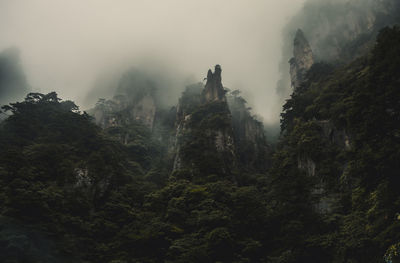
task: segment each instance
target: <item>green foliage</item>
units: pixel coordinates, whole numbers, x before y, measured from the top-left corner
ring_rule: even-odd
[[[6,109],[13,112],[1,128],[0,175],[1,200],[0,205],[2,215],[19,220],[21,225],[31,228],[45,236],[52,248],[61,251],[54,255],[56,261],[73,258],[75,262],[245,262],[266,258],[262,251],[266,249],[264,242],[267,238],[267,216],[269,212],[264,196],[264,185],[262,180],[242,174],[241,182],[257,182],[256,186],[239,186],[219,174],[221,170],[220,164],[209,148],[198,164],[202,170],[193,177],[193,170],[177,170],[166,183],[164,175],[167,166],[161,156],[162,146],[154,140],[147,128],[137,123],[112,127],[101,131],[85,113],[81,114],[73,103],[61,101],[54,92],[47,95],[30,93],[25,101],[11,105]],[[225,121],[229,113],[226,105],[215,103],[209,107],[199,108],[193,112],[190,126],[198,128],[191,146],[184,149],[188,154],[199,155],[199,150],[207,149],[202,140],[210,138],[206,131],[218,125],[222,130],[229,126]],[[25,250],[20,257],[34,259],[35,250]],[[39,246],[39,261],[51,254]],[[14,255],[8,246],[1,250],[3,255]],[[31,244],[35,243],[34,237],[28,236],[23,241]]]
[[[280,147],[275,155],[274,165],[271,171],[271,178],[276,181],[272,183],[272,192],[277,194],[274,200],[285,200],[286,196],[279,196],[278,193],[290,193],[293,199],[289,199],[289,204],[296,204],[290,210],[297,211],[297,216],[307,216],[306,208],[298,209],[301,205],[300,200],[304,200],[303,204],[309,208],[320,203],[323,198],[335,197],[328,212],[301,220],[295,224],[287,222],[288,230],[294,228],[298,234],[303,228],[305,237],[295,239],[299,254],[293,254],[295,250],[288,245],[292,238],[283,239],[284,249],[280,257],[288,255],[285,251],[291,251],[292,260],[298,262],[312,254],[322,262],[381,262],[388,247],[399,240],[399,220],[394,220],[399,204],[398,186],[400,181],[397,175],[400,144],[398,133],[399,129],[400,73],[400,28],[384,28],[377,38],[377,44],[370,54],[355,61],[348,65],[335,68],[322,64],[315,64],[307,74],[307,79],[285,104],[281,123],[283,135]],[[310,165],[309,160],[315,165],[315,175],[310,185],[305,185],[307,178],[296,169],[299,163]],[[389,250],[385,259],[389,262],[394,250]],[[301,227],[314,221],[314,226]],[[308,195],[310,200],[298,199]],[[281,210],[282,218],[288,218]],[[338,134],[346,134],[340,138]],[[306,240],[303,244],[298,240]],[[288,180],[284,179],[293,174]]]
[[[190,179],[196,182],[207,182],[220,179],[221,177],[225,178],[229,177],[232,178],[235,171],[230,168],[234,165],[233,154],[227,149],[223,149],[224,154],[217,150],[217,139],[219,136],[221,140],[230,138],[233,141],[230,113],[227,104],[224,102],[217,101],[201,105],[193,110],[187,122],[187,128],[179,139],[181,144],[182,160],[185,164],[190,164]],[[229,142],[222,142],[223,145]]]
[[[74,103],[67,101],[62,103],[55,93],[46,94],[30,93],[23,102],[14,103],[4,108],[13,114],[4,123],[0,130],[1,141],[0,160],[1,173],[0,186],[3,197],[0,208],[1,214],[18,219],[26,226],[30,226],[52,236],[49,242],[56,242],[54,237],[60,238],[60,249],[65,253],[78,257],[84,258],[94,253],[93,248],[97,245],[96,237],[105,236],[101,242],[107,242],[108,236],[114,236],[122,224],[129,220],[133,204],[143,202],[144,191],[140,189],[146,185],[137,186],[131,184],[141,178],[128,171],[129,161],[122,146],[105,137],[87,114],[81,114]],[[138,189],[127,199],[122,199],[124,192],[133,187]],[[125,219],[112,218],[117,214]],[[87,245],[89,239],[95,246]],[[110,214],[111,220],[107,219],[107,213]],[[30,237],[26,242],[34,242]],[[98,229],[100,223],[103,227]],[[133,197],[137,197],[133,203]]]
[[[345,66],[335,67],[319,62],[308,72],[307,79],[285,104],[282,116],[282,136],[266,176],[261,169],[239,174],[226,168],[234,163],[233,156],[217,154],[215,139],[218,134],[233,136],[230,112],[225,102],[200,103],[199,84],[186,91],[181,102],[187,105],[185,130],[182,134],[182,161],[189,164],[169,175],[171,163],[166,142],[155,138],[167,138],[174,119],[169,112],[157,112],[166,118],[167,125],[160,124],[154,133],[139,123],[133,122],[119,124],[104,130],[97,127],[86,113],[81,113],[73,102],[60,100],[55,93],[30,93],[24,101],[4,106],[3,110],[12,114],[0,125],[0,251],[4,262],[294,262],[398,262],[400,234],[399,157],[400,149],[400,95],[399,91],[400,29],[396,27],[383,29],[372,53]],[[101,100],[97,107],[114,107]],[[256,147],[247,147],[246,152],[254,151]]]

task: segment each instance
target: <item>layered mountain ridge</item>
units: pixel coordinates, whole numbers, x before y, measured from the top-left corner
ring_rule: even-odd
[[[383,22],[391,25],[398,14],[393,13],[399,5],[393,0],[344,1],[325,1],[320,6],[313,1],[306,5],[320,15],[311,29],[307,27],[292,32],[288,67],[285,73],[290,79],[287,84],[292,93],[283,106],[281,117],[281,136],[274,148],[268,144],[263,124],[253,114],[238,90],[231,91],[223,86],[221,65],[207,72],[206,83],[196,83],[186,87],[176,105],[164,105],[159,91],[162,86],[140,70],[133,69],[123,74],[112,98],[100,100],[88,113],[81,111],[72,101],[62,101],[54,92],[47,94],[31,93],[22,101],[2,107],[8,116],[0,125],[0,252],[5,262],[250,262],[283,263],[313,262],[352,263],[398,262],[400,258],[400,202],[399,187],[400,153],[400,28],[396,26],[377,29]],[[337,12],[334,23],[326,6]],[[366,9],[359,10],[354,8],[364,4]]]
[[[155,123],[159,123],[158,129],[164,130],[163,142],[169,150],[167,154],[171,155],[174,160],[172,171],[190,171],[192,177],[197,173],[205,173],[201,170],[215,168],[212,172],[206,172],[229,176],[235,181],[233,174],[238,173],[238,164],[248,169],[263,171],[267,170],[267,161],[269,157],[269,147],[266,140],[265,133],[262,123],[256,120],[251,114],[246,106],[246,101],[238,95],[238,91],[231,95],[222,85],[222,70],[220,65],[216,65],[214,71],[208,70],[206,84],[199,83],[188,86],[182,95],[177,106],[167,110],[162,108],[157,102],[156,86],[151,84],[150,80],[143,79],[139,74],[125,74],[121,79],[117,93],[112,100],[100,100],[90,112],[95,117],[96,123],[105,129],[127,126],[133,123],[138,123],[142,124],[155,133],[154,127]],[[122,142],[127,143],[129,136],[121,133],[120,137]],[[202,155],[198,155],[198,149],[204,147]],[[196,148],[196,153],[191,155],[192,148]],[[166,125],[165,118],[169,119]],[[168,111],[167,115],[161,113]]]

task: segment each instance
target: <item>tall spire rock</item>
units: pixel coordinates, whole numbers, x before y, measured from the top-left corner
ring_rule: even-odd
[[[216,65],[215,67],[214,74],[210,69],[208,72],[207,76],[207,80],[203,93],[204,101],[206,102],[219,101],[226,101],[225,92],[222,83],[221,74],[222,70],[220,65]]]
[[[202,83],[190,86],[183,92],[177,108],[176,127],[175,146],[174,144],[175,157],[173,170],[176,177],[193,180],[198,183],[224,177],[235,182],[235,173],[237,168],[234,139],[234,134],[232,124],[232,116],[229,110],[225,93],[221,80],[221,67],[217,64],[214,73],[209,69],[207,76],[207,84],[203,87]]]
[[[314,59],[312,50],[302,30],[298,28],[294,41],[294,48],[293,53],[294,57],[289,61],[290,65],[290,69],[291,83],[292,88],[295,89],[300,86],[305,79],[305,74],[311,67],[314,63]]]

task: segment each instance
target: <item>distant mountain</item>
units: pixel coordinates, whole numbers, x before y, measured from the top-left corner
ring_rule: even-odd
[[[362,56],[374,46],[376,37],[382,27],[394,25],[400,23],[400,2],[396,0],[324,0],[320,1],[308,0],[301,11],[292,18],[283,31],[283,35],[282,60],[280,65],[281,75],[281,79],[278,84],[277,91],[282,97],[288,97],[291,92],[291,86],[288,74],[290,66],[288,62],[293,56],[296,57],[293,53],[292,43],[298,29],[301,29],[313,52],[314,62],[343,63],[347,63],[358,57]]]
[[[15,48],[10,48],[0,53],[0,105],[4,105],[10,102],[15,102],[24,98],[25,96],[31,89],[27,82],[26,78],[20,63],[19,50]]]

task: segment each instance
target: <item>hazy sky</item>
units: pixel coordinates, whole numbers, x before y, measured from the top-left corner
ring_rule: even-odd
[[[257,113],[264,117],[265,121],[277,120],[281,106],[276,103],[275,87],[279,77],[278,68],[281,55],[281,30],[290,17],[302,7],[304,0],[115,0],[0,0],[0,50],[14,45],[20,48],[22,61],[30,84],[37,90],[44,92],[56,90],[62,98],[72,99],[80,104],[96,78],[103,72],[118,65],[137,65],[149,60],[162,65],[172,72],[176,71],[200,81],[205,77],[208,69],[216,64],[221,64],[223,71],[223,82],[226,87],[233,89],[240,88]]]

